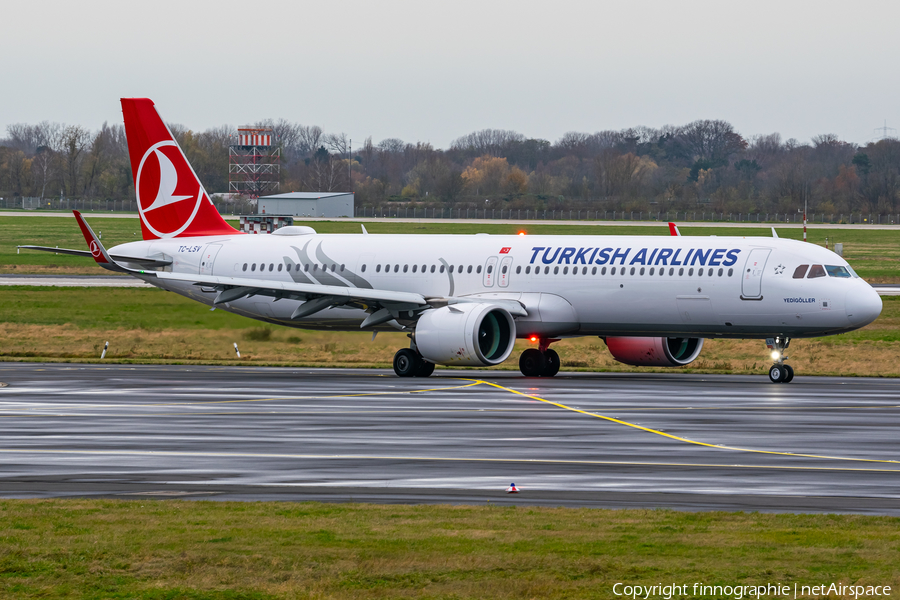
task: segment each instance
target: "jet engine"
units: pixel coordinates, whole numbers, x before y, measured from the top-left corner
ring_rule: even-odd
[[[610,352],[617,361],[630,365],[639,366],[674,367],[688,365],[699,356],[703,345],[703,338],[634,337],[607,337],[605,341]]]
[[[487,303],[460,303],[425,311],[417,321],[414,337],[416,347],[423,358],[433,363],[466,366],[487,366],[499,364],[508,358],[512,351],[516,336],[515,321],[506,309]]]

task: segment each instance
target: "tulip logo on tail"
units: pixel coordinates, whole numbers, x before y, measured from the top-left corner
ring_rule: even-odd
[[[92,240],[89,246],[92,256],[96,259],[100,258],[102,253],[99,246],[98,242],[96,240]]]
[[[155,143],[146,151],[139,164],[136,177],[136,197],[141,218],[145,226],[160,239],[177,236],[190,226],[197,214],[202,202],[204,195],[191,170],[175,142],[171,140]]]

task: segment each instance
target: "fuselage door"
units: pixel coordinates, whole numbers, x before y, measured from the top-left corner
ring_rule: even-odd
[[[509,278],[511,274],[513,257],[507,256],[500,261],[498,277],[498,283],[499,287],[507,287],[509,284]]]
[[[762,248],[757,248],[750,251],[744,269],[742,280],[742,293],[741,297],[744,299],[761,299],[762,295],[761,286],[761,281],[766,262],[771,251],[770,249]]]
[[[493,287],[495,278],[498,260],[497,256],[491,256],[486,262],[483,277],[483,285],[486,287]]]
[[[213,266],[217,255],[221,248],[221,244],[209,244],[203,251],[201,258],[199,269],[199,275],[213,275]]]

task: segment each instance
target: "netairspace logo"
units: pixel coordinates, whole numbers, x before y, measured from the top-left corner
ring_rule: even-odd
[[[635,585],[616,583],[613,587],[613,594],[617,596],[646,600],[653,598],[669,600],[683,596],[698,597],[706,596],[739,600],[746,598],[798,598],[812,596],[833,596],[854,598],[890,596],[892,587],[885,586],[850,585],[832,582],[815,585],[768,583],[764,585],[708,585],[703,583],[685,584],[681,585],[677,584]]]

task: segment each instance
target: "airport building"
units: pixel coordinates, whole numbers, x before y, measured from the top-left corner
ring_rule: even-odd
[[[345,192],[292,192],[286,193],[259,197],[257,206],[259,215],[281,215],[285,216],[330,218],[335,217],[354,217],[354,194]]]

